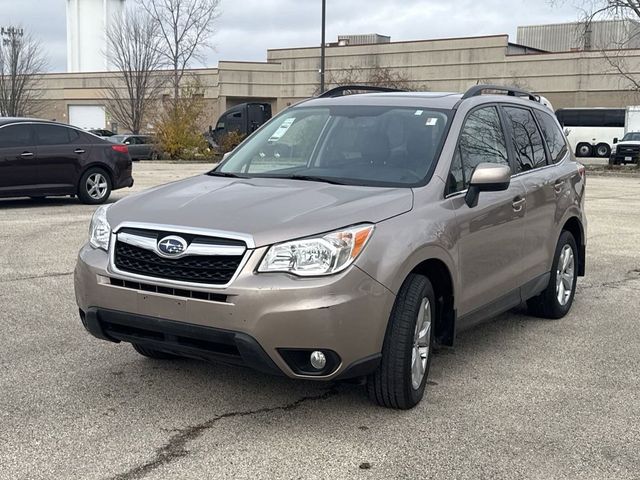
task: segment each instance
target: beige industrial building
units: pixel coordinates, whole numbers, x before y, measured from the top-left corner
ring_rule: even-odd
[[[327,79],[339,78],[342,71],[355,71],[365,80],[372,71],[381,68],[390,69],[409,81],[410,85],[434,91],[463,91],[477,83],[515,84],[541,94],[548,98],[556,108],[567,107],[623,106],[640,103],[637,93],[630,89],[630,82],[613,69],[604,52],[598,51],[574,51],[550,53],[510,43],[507,35],[396,42],[387,41],[388,37],[374,36],[384,40],[365,44],[355,44],[344,38],[326,48]],[[216,68],[192,70],[205,90],[206,114],[202,121],[204,127],[214,123],[220,113],[233,105],[250,100],[271,102],[275,112],[318,91],[319,78],[320,47],[268,49],[266,62],[243,62],[221,61]],[[83,113],[91,110],[104,111],[104,79],[113,73],[55,73],[45,75],[42,85],[44,91],[42,117],[70,123],[86,123],[78,126],[98,128],[105,125],[89,125]],[[640,79],[640,49],[624,50],[624,67]],[[107,127],[111,124],[108,111],[102,117]]]

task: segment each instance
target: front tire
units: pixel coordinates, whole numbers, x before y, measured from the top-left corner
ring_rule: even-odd
[[[434,323],[436,317],[434,292],[430,281],[422,275],[411,274],[404,282],[399,292],[391,313],[383,346],[381,363],[377,370],[368,377],[367,382],[368,395],[373,402],[385,407],[399,409],[411,409],[423,398],[432,356]]]
[[[82,203],[95,205],[104,203],[109,198],[112,188],[111,180],[109,174],[102,169],[97,167],[94,167],[87,170],[81,177],[78,188],[78,196]]]
[[[592,151],[592,147],[590,144],[586,143],[579,143],[576,148],[576,152],[575,153],[577,157],[591,157],[593,152]]]
[[[549,284],[541,294],[528,300],[527,305],[530,313],[543,318],[556,319],[562,318],[569,312],[574,298],[577,282],[578,260],[578,249],[573,235],[567,231],[563,231],[559,239],[554,256]]]

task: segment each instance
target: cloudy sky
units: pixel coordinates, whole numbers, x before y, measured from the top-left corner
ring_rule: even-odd
[[[506,33],[515,41],[516,26],[521,25],[575,21],[580,14],[575,6],[585,2],[578,0],[393,0],[327,0],[327,41],[335,41],[338,34],[379,33],[392,36],[392,41]],[[206,66],[215,66],[219,60],[265,61],[267,48],[275,48],[318,45],[320,41],[320,0],[220,0],[220,16],[217,26],[218,32],[214,39],[215,49],[208,52]],[[48,53],[52,71],[64,71],[66,67],[66,0],[0,0],[0,22],[3,26],[9,24],[20,24],[32,31],[41,39]],[[128,0],[131,5],[137,0]]]

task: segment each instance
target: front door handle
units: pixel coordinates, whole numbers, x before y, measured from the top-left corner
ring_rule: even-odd
[[[554,189],[557,194],[561,193],[563,186],[565,182],[564,180],[557,180],[554,184]]]
[[[33,157],[35,155],[31,152],[25,152],[20,155],[25,158]]]
[[[79,148],[74,151],[77,154],[82,154],[86,152],[84,151],[86,150]]]
[[[522,211],[523,208],[526,202],[526,199],[522,197],[517,197],[513,200],[512,205],[514,212],[518,213],[518,212]]]

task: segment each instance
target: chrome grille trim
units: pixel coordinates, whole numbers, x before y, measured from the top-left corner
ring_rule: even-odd
[[[216,245],[197,243],[191,243],[183,253],[179,255],[175,255],[167,258],[180,258],[186,256],[191,256],[195,255],[202,256],[241,256],[246,252],[246,247],[225,245]],[[149,250],[162,257],[168,257],[157,249],[157,243],[155,239],[124,232],[116,234],[117,240],[121,242]]]
[[[236,279],[247,263],[255,248],[255,244],[252,236],[240,233],[162,224],[131,222],[122,222],[112,229],[109,245],[109,262],[107,270],[113,277],[124,280],[135,280],[158,286],[174,287],[188,287],[193,290],[200,291],[208,291],[212,289],[224,289],[230,286]],[[137,274],[119,270],[115,265],[115,251],[116,241],[122,241],[122,237],[118,237],[118,232],[125,228],[146,230],[188,234],[244,241],[246,248],[240,247],[243,249],[242,258],[235,272],[230,281],[224,284],[211,284],[181,281]],[[155,239],[132,235],[127,239],[144,243],[147,247],[153,242],[153,248],[147,248],[157,253]],[[197,244],[206,247],[215,247],[238,248],[238,246]],[[144,245],[129,243],[140,248],[146,248]],[[224,254],[234,256],[233,254],[226,253]],[[208,255],[215,255],[210,253]]]

